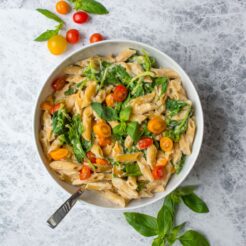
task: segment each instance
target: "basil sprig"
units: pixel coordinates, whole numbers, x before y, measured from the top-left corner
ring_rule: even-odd
[[[157,218],[147,215],[139,213],[134,213],[128,212],[124,213],[126,219],[129,224],[138,232],[142,235],[147,237],[158,236],[152,241],[152,246],[169,246],[173,245],[178,239],[183,246],[208,246],[210,245],[208,241],[204,235],[197,231],[193,230],[187,230],[181,236],[181,232],[185,225],[185,223],[175,226],[175,218],[177,207],[180,203],[182,201],[192,210],[198,213],[206,213],[209,211],[207,206],[205,202],[194,193],[197,186],[185,186],[177,189],[166,197],[162,206],[157,215]]]
[[[48,18],[53,20],[59,23],[53,30],[48,30],[39,35],[34,41],[36,41],[40,42],[49,40],[52,37],[58,34],[59,32],[63,27],[65,23],[64,22],[62,19],[50,11],[46,9],[36,9],[37,11]]]
[[[92,14],[97,14],[99,15],[108,14],[109,12],[104,5],[103,6],[100,2],[93,0],[70,0],[70,2],[74,4],[74,8],[77,10],[82,10]]]

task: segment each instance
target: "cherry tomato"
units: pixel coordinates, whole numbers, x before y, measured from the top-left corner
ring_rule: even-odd
[[[153,170],[152,169],[152,174],[155,180],[164,178],[166,175],[166,171],[164,167],[162,166],[155,166]]]
[[[106,105],[110,107],[113,107],[114,105],[114,101],[113,94],[111,93],[107,95],[105,101],[106,101]]]
[[[60,103],[53,105],[50,111],[51,114],[53,114],[60,109],[60,105],[61,107]]]
[[[113,97],[114,101],[119,102],[123,102],[126,98],[128,94],[128,92],[127,88],[123,85],[120,85],[116,86],[113,93]]]
[[[64,86],[66,82],[64,77],[62,77],[57,79],[51,84],[53,85],[51,85],[54,91],[58,91],[62,89]]]
[[[46,110],[50,112],[52,108],[52,105],[51,104],[47,102],[43,102],[40,107],[42,110]]]
[[[73,21],[76,23],[81,24],[87,22],[89,18],[89,15],[85,12],[81,11],[77,11],[79,12],[74,13],[73,17]]]
[[[80,180],[84,180],[89,178],[91,175],[91,170],[88,166],[84,165],[81,170],[80,173]]]
[[[103,165],[108,165],[108,161],[105,159],[100,158],[96,158],[96,164]]]
[[[91,35],[90,39],[90,43],[93,43],[101,41],[104,39],[102,35],[99,33],[95,33]]]
[[[88,159],[93,163],[96,163],[96,158],[95,154],[90,151],[88,153],[87,151],[87,155],[86,153]]]
[[[56,4],[56,11],[60,14],[66,14],[70,12],[70,6],[67,2],[63,1],[58,1]]]
[[[77,43],[79,41],[80,37],[79,31],[75,29],[71,29],[67,31],[66,35],[66,39],[68,43],[73,44]]]
[[[55,55],[59,55],[65,52],[65,51],[67,47],[67,42],[65,38],[63,36],[59,35],[56,35],[52,37],[48,40],[48,48],[51,53]]]
[[[151,138],[147,137],[144,137],[140,139],[138,143],[138,149],[140,149],[140,150],[148,148],[149,146],[153,144],[153,140]]]

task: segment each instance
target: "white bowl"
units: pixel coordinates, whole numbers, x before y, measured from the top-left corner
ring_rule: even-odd
[[[51,84],[55,78],[62,74],[63,69],[67,66],[74,63],[79,60],[84,59],[96,55],[100,55],[117,54],[125,48],[132,48],[138,50],[144,49],[157,60],[159,66],[164,67],[168,67],[174,69],[181,77],[183,85],[187,92],[189,98],[193,103],[195,112],[197,127],[196,135],[194,140],[192,154],[188,157],[187,157],[182,171],[177,175],[173,175],[167,186],[165,192],[157,193],[151,198],[146,198],[132,201],[126,208],[122,208],[116,207],[97,194],[90,192],[86,192],[80,197],[84,202],[91,205],[95,205],[99,207],[108,208],[116,210],[125,210],[139,208],[155,202],[163,198],[178,187],[185,179],[192,169],[199,154],[203,137],[204,124],[203,113],[199,97],[197,92],[193,84],[188,76],[180,66],[175,61],[165,54],[157,49],[145,44],[136,41],[118,40],[110,40],[96,43],[91,45],[85,46],[80,50],[75,52],[60,63],[51,73],[45,82],[36,103],[36,106],[34,118],[34,136],[38,152],[42,162],[50,174],[62,188],[72,194],[79,189],[59,180],[57,175],[49,168],[47,159],[43,153],[41,144],[39,140],[40,120],[41,115],[40,104],[44,101],[46,97],[52,93]]]

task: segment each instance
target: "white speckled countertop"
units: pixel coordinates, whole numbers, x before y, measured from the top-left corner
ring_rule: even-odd
[[[111,13],[107,16],[94,16],[89,24],[79,27],[86,38],[83,42],[87,43],[89,34],[98,31],[112,39],[120,38],[141,41],[159,48],[175,59],[191,77],[201,97],[205,115],[205,137],[201,153],[194,169],[185,182],[187,184],[201,184],[198,192],[209,205],[210,213],[203,215],[195,214],[182,207],[179,213],[179,221],[189,221],[188,227],[199,229],[206,234],[213,246],[246,246],[246,173],[245,169],[246,153],[246,117],[245,113],[246,97],[246,0],[135,0],[103,0]],[[55,230],[50,229],[45,222],[51,214],[68,196],[50,177],[39,161],[33,141],[32,124],[34,102],[43,83],[49,72],[64,57],[53,57],[47,50],[45,44],[32,42],[33,38],[46,29],[54,26],[53,22],[46,19],[34,10],[39,7],[53,9],[56,1],[38,0],[0,0],[0,159],[0,245],[7,246],[51,245],[122,246],[133,246],[150,245],[151,239],[141,237],[125,222],[122,213],[106,211],[89,207],[81,203],[77,204],[61,225]],[[162,204],[161,201],[138,211],[152,214],[156,213]],[[78,27],[70,21],[71,15],[65,18],[69,27]],[[73,51],[80,48],[81,43],[73,47]],[[70,55],[71,49],[63,56]]]

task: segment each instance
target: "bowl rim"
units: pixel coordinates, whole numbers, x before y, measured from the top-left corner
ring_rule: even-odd
[[[182,71],[184,75],[189,82],[190,86],[192,86],[197,95],[198,100],[196,104],[200,111],[201,117],[199,124],[199,128],[201,128],[201,133],[200,140],[197,144],[197,153],[193,161],[193,163],[186,172],[182,179],[178,180],[171,190],[164,194],[159,197],[151,199],[151,200],[141,204],[130,207],[106,207],[90,203],[84,200],[80,199],[78,200],[86,205],[91,206],[100,209],[106,210],[123,211],[127,211],[141,208],[147,206],[156,202],[164,198],[173,191],[184,182],[190,173],[196,163],[200,153],[204,135],[204,115],[202,106],[200,98],[195,86],[192,81],[188,75],[180,65],[172,58],[165,53],[158,49],[148,44],[141,42],[132,40],[124,39],[114,39],[110,40],[105,40],[91,44],[88,44],[79,49],[72,52],[68,54],[63,58],[56,65],[52,66],[48,73],[48,76],[46,76],[44,82],[39,89],[38,94],[36,97],[35,103],[33,111],[33,125],[32,123],[33,131],[33,137],[38,155],[39,161],[43,164],[42,166],[44,167],[51,177],[57,184],[60,188],[69,194],[73,194],[67,190],[59,184],[57,180],[53,177],[43,161],[40,152],[38,148],[38,143],[39,139],[35,131],[36,130],[37,114],[39,107],[39,103],[41,96],[41,94],[50,78],[56,69],[63,63],[78,53],[82,52],[82,51],[95,46],[99,46],[103,44],[126,43],[134,45],[138,45],[142,47],[146,47],[148,49],[153,50],[169,60]]]

